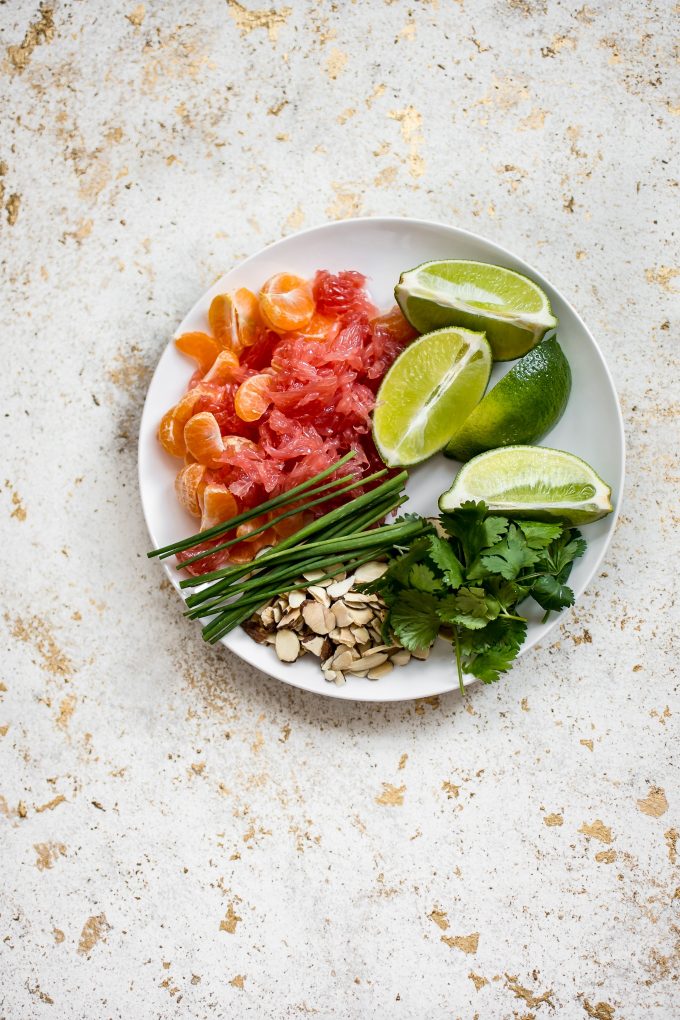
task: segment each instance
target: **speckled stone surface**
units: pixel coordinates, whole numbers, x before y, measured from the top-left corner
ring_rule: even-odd
[[[0,1014],[3,1018],[260,1017],[669,1020],[680,1013],[680,785],[678,781],[678,301],[680,266],[677,237],[680,78],[673,3],[550,3],[516,0],[264,4],[263,0],[125,3],[10,0],[0,6],[2,343],[0,520],[4,553],[0,725]],[[136,475],[136,435],[144,393],[157,358],[184,312],[220,273],[247,254],[293,229],[359,213],[412,215],[466,226],[514,249],[541,269],[579,308],[603,346],[620,392],[627,430],[629,478],[622,517],[603,570],[549,645],[527,655],[500,685],[416,704],[352,706],[302,694],[258,674],[222,649],[208,651],[155,564],[148,564]]]

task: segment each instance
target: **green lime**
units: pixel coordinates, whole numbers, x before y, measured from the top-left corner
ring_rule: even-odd
[[[541,439],[561,418],[567,403],[571,387],[571,373],[569,364],[556,338],[552,337],[542,342],[527,354],[484,396],[449,442],[445,450],[448,456],[464,461],[484,451],[503,446],[534,443]]]
[[[538,285],[519,273],[486,263],[457,260],[427,262],[402,274],[395,290],[395,297],[404,315],[414,328],[423,333],[447,326],[454,326],[485,332],[492,349],[494,360],[512,360],[523,355],[537,344],[549,329],[556,327],[557,319],[553,316],[547,295]]]
[[[447,328],[426,334],[412,343],[400,354],[384,377],[377,395],[373,421],[374,440],[381,457],[388,466],[409,465],[422,461],[442,449],[481,398],[488,382],[492,361],[491,349],[483,333]]]
[[[469,500],[485,502],[494,513],[520,519],[559,520],[571,525],[585,524],[599,519],[612,511],[611,489],[586,462],[570,453],[538,446],[515,446],[488,451],[475,457],[462,467],[449,490],[439,498],[439,508],[444,511],[452,510]]]

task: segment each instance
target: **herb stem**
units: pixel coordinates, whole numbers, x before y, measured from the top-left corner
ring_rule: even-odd
[[[465,694],[461,661],[461,656],[459,640],[458,628],[456,625],[453,629],[453,635],[455,651],[456,665],[461,695]]]

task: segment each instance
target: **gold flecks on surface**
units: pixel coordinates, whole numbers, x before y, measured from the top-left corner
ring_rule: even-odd
[[[564,822],[563,815],[560,813],[552,813],[544,816],[543,821],[546,826],[551,827],[562,826]]]
[[[330,52],[325,63],[325,69],[329,79],[335,81],[344,70],[348,61],[348,54],[335,47]]]
[[[539,130],[543,128],[545,124],[545,119],[549,112],[535,107],[525,118],[523,118],[519,121],[518,128],[520,131],[535,130]]]
[[[126,19],[136,28],[140,28],[145,18],[146,12],[144,3],[139,3],[129,14],[125,15]]]
[[[65,845],[59,842],[49,841],[49,842],[34,844],[34,849],[37,855],[35,865],[40,871],[51,869],[60,857],[65,857],[67,853],[67,849]]]
[[[286,23],[293,10],[289,7],[284,7],[279,10],[273,9],[250,10],[236,0],[226,0],[229,12],[235,22],[237,27],[243,36],[254,30],[261,28],[265,28],[272,43],[277,41],[279,31]]]
[[[411,40],[415,38],[416,34],[416,21],[409,21],[397,34],[397,40],[402,39]]]
[[[519,984],[517,976],[505,973],[506,986],[516,997],[525,1001],[528,1007],[533,1009],[539,1007],[543,1004],[548,1004],[551,1008],[555,1008],[552,999],[553,992],[551,988],[539,995],[534,993],[529,989]]]
[[[673,282],[676,277],[680,276],[680,268],[664,266],[659,266],[645,269],[645,276],[648,282],[659,286],[671,293],[677,293],[678,289],[674,286]]]
[[[340,125],[344,125],[347,121],[356,115],[358,111],[356,107],[348,107],[340,113],[337,117],[337,121]]]
[[[242,990],[244,989],[244,983],[247,975],[236,974],[228,983],[233,987]]]
[[[403,109],[389,112],[389,117],[397,121],[400,125],[402,139],[406,144],[408,152],[407,160],[410,176],[415,179],[422,177],[425,172],[425,162],[420,152],[423,143],[422,124],[422,115],[413,105],[409,105]]]
[[[28,815],[27,807],[24,801],[20,800],[17,806],[17,813],[20,818],[26,818]]]
[[[474,954],[477,952],[480,936],[478,932],[465,936],[441,936],[441,941],[451,948],[458,949],[467,954]]]
[[[435,907],[428,916],[440,929],[446,931],[450,926],[447,913],[443,909]]]
[[[65,940],[65,934],[61,929],[54,927],[52,932],[54,936],[55,942],[57,944],[62,944]]]
[[[583,738],[579,740],[580,745],[584,746],[592,752],[594,749],[594,743],[592,739]]]
[[[379,795],[375,797],[375,803],[380,805],[389,806],[402,806],[404,802],[404,795],[406,791],[406,786],[404,785],[397,787],[389,783],[382,782],[383,792]]]
[[[35,813],[41,813],[48,810],[52,810],[67,800],[63,794],[59,794],[49,801],[44,804],[35,807]]]
[[[398,770],[402,770],[404,769],[409,757],[408,753],[404,752],[400,757],[398,765]]]
[[[225,931],[231,934],[235,934],[238,923],[243,919],[235,911],[233,903],[229,903],[225,916],[221,921],[219,927],[220,931]]]
[[[398,168],[394,166],[387,166],[377,174],[374,180],[374,186],[381,188],[385,188],[391,186],[396,179],[398,172]]]
[[[667,811],[668,807],[668,802],[663,788],[654,786],[650,786],[647,797],[642,799],[638,799],[636,803],[639,811],[652,817],[659,817]]]
[[[527,697],[523,697],[520,704],[521,710],[525,712],[529,712],[530,710],[528,701]]]
[[[678,858],[677,845],[680,835],[675,828],[671,828],[665,832],[664,837],[668,847],[668,854],[669,860],[672,865],[676,864]]]
[[[54,9],[51,4],[41,2],[36,20],[29,24],[21,44],[8,46],[7,55],[15,73],[22,73],[27,66],[36,47],[45,43],[49,43],[53,40],[55,32],[54,23]]]
[[[326,213],[328,217],[334,220],[340,220],[359,215],[361,212],[363,203],[360,195],[354,192],[347,190],[345,186],[333,182],[332,186],[335,193],[335,198],[333,202],[326,207]]]
[[[21,522],[25,521],[27,517],[27,512],[18,493],[16,491],[12,491],[11,497],[11,501],[14,508],[11,513],[10,516]]]
[[[612,849],[610,850],[606,850],[600,851],[595,854],[595,861],[599,863],[613,863],[617,858],[617,852]]]
[[[83,955],[88,955],[99,940],[105,940],[106,934],[111,930],[111,926],[108,921],[104,913],[88,917],[82,929],[77,950],[78,954]]]
[[[9,730],[10,724],[5,724],[1,726],[0,727],[0,737],[4,738],[7,734]]]
[[[489,984],[488,978],[470,971],[467,976],[473,981],[476,991],[480,991],[483,987]]]
[[[583,1008],[587,1015],[595,1020],[614,1020],[615,1014],[615,1009],[608,1003],[603,1001],[597,1002],[593,1007],[590,1003],[588,999],[584,999],[583,1004]]]
[[[77,703],[77,697],[73,694],[69,694],[60,701],[59,709],[56,721],[56,725],[65,731],[68,727]]]
[[[460,793],[460,786],[453,784],[450,780],[446,780],[442,782],[442,790],[447,793],[447,799],[458,798]]]
[[[32,616],[26,621],[19,617],[15,618],[11,631],[12,637],[33,646],[40,655],[42,668],[53,675],[59,677],[65,677],[73,673],[73,666],[69,659],[57,644],[50,626],[46,621],[36,616]],[[9,620],[8,613],[4,618]]]
[[[7,214],[7,221],[10,226],[12,226],[16,223],[18,219],[21,201],[21,197],[18,193],[14,193],[9,196],[5,207]]]
[[[370,109],[374,102],[384,94],[386,90],[386,86],[381,83],[375,85],[370,95],[365,98],[366,107]]]
[[[611,829],[604,824],[600,819],[597,819],[591,824],[584,822],[578,832],[583,834],[588,837],[594,838],[606,844],[612,843],[612,836]]]

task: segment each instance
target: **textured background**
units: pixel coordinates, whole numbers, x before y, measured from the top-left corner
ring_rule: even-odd
[[[229,0],[128,3],[11,0],[0,5],[0,176],[3,333],[1,521],[4,551],[0,733],[1,886],[0,1017],[315,1017],[670,1019],[680,1011],[680,789],[677,761],[678,386],[677,319],[680,266],[677,237],[680,84],[674,3],[546,3],[539,0],[319,3],[290,0],[275,10]],[[549,645],[529,654],[499,686],[414,704],[355,707],[302,694],[259,675],[223,650],[207,650],[155,564],[148,564],[136,477],[136,436],[142,401],[154,364],[178,321],[210,282],[243,256],[301,226],[358,214],[403,214],[443,220],[483,233],[532,261],[572,299],[600,340],[617,382],[627,427],[629,478],[623,515],[602,572]]]

